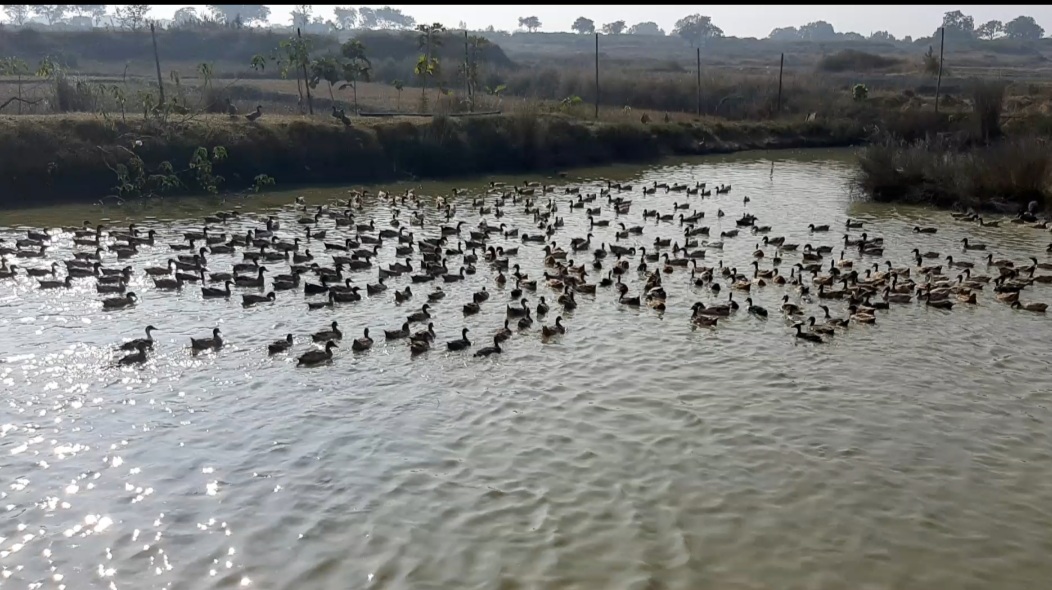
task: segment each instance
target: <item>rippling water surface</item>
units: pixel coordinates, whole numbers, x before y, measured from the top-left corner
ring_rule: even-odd
[[[669,311],[621,308],[610,290],[580,298],[564,336],[542,344],[538,327],[512,337],[498,358],[478,359],[442,347],[466,325],[478,347],[500,326],[507,297],[484,261],[464,283],[443,284],[449,296],[434,308],[439,347],[412,360],[403,343],[384,344],[381,334],[422,303],[431,285],[414,285],[415,299],[398,308],[390,292],[409,278],[391,279],[389,292],[332,310],[308,311],[302,291],[279,292],[277,303],[244,310],[238,300],[205,300],[192,284],[179,295],[157,291],[140,270],[130,286],[142,299],[133,309],[103,312],[92,279],[78,279],[71,290],[40,291],[28,277],[0,282],[0,514],[0,584],[6,588],[579,588],[583,589],[924,588],[1038,588],[1052,578],[1052,460],[1048,318],[996,303],[987,287],[977,306],[941,311],[913,303],[879,312],[876,325],[853,325],[824,346],[798,344],[776,311],[785,287],[754,288],[753,298],[773,311],[766,323],[740,312],[713,329],[690,329],[690,304],[715,299],[680,270],[665,276]],[[1045,260],[1049,233],[1024,227],[981,228],[952,220],[947,213],[853,203],[845,154],[815,152],[797,156],[746,155],[645,168],[583,171],[550,182],[597,187],[599,177],[734,185],[732,193],[707,200],[669,192],[644,199],[637,189],[628,225],[640,224],[644,207],[671,213],[673,202],[689,200],[715,230],[731,228],[746,209],[791,242],[836,245],[849,215],[886,240],[888,259],[905,266],[912,247],[952,254],[993,275],[976,253],[960,251],[964,235],[989,244],[996,258]],[[172,256],[164,244],[200,227],[203,215],[240,205],[244,216],[224,229],[240,233],[271,213],[283,221],[279,236],[303,236],[289,201],[301,194],[313,205],[347,197],[344,187],[230,201],[173,200],[127,208],[71,207],[3,213],[0,234],[10,242],[28,227],[56,227],[105,218],[112,229],[132,221],[159,231],[158,243],[131,262],[139,270]],[[297,354],[309,348],[309,335],[336,319],[347,335],[331,366],[297,370],[293,356],[267,356],[264,345],[292,331]],[[141,368],[114,368],[114,344],[141,335],[145,324],[158,326],[156,350]],[[756,239],[745,231],[707,258],[747,270]],[[566,225],[553,238],[564,246],[587,232],[587,217],[556,194]],[[206,337],[218,325],[228,342],[218,354],[190,355],[189,337]],[[517,261],[532,277],[541,276],[543,255],[538,244],[521,244]],[[652,244],[655,235],[682,240],[679,224],[648,221],[638,245]],[[493,294],[480,315],[463,318],[460,307],[483,285]],[[357,218],[387,228],[388,206],[369,202]],[[368,326],[379,339],[371,352],[354,354],[348,343]],[[520,205],[509,204],[503,222],[533,233]],[[50,258],[70,259],[71,234],[58,235]],[[226,270],[241,254],[210,256],[209,270]],[[1052,288],[1036,284],[1022,299],[1048,302]],[[439,219],[431,207],[418,238],[435,234]],[[418,195],[448,194],[450,185],[424,184]],[[642,287],[634,261],[626,279],[633,295]],[[479,218],[462,199],[459,216],[473,226]],[[595,228],[595,243],[612,241],[614,228]],[[832,224],[831,233],[807,235],[811,222]],[[937,235],[914,235],[914,224],[938,225]],[[383,264],[393,261],[393,239],[380,250]],[[354,275],[358,284],[376,281],[371,272]],[[285,263],[265,263],[272,273],[287,272]],[[477,195],[486,183],[458,183]],[[17,259],[21,266],[44,266],[47,261]],[[318,241],[306,245],[328,264]],[[799,257],[786,252],[783,273]],[[106,266],[124,266],[110,253]]]

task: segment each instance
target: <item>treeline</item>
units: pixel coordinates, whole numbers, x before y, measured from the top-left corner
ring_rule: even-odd
[[[36,63],[47,57],[67,67],[77,68],[81,62],[121,62],[144,59],[154,51],[149,30],[132,31],[99,29],[86,31],[41,31],[27,28],[19,29],[0,29],[0,56],[18,58],[28,63]],[[258,29],[212,29],[173,28],[157,31],[157,43],[162,60],[181,62],[218,62],[243,64],[246,71],[255,56],[272,56],[282,41],[288,40],[291,34]],[[417,34],[409,31],[362,31],[355,36],[365,47],[367,57],[375,63],[415,63],[420,53]],[[441,62],[462,62],[464,58],[463,38],[452,32],[436,33],[435,54]],[[496,43],[486,43],[476,51],[472,46],[472,57],[480,63],[502,68],[513,68],[514,64]],[[333,35],[307,35],[313,55],[337,54],[340,50],[340,41]]]

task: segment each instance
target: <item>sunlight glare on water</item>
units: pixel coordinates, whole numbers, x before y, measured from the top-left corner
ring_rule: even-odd
[[[680,269],[665,277],[668,312],[620,307],[610,289],[579,298],[578,310],[564,314],[567,334],[542,344],[538,327],[510,338],[498,358],[478,359],[443,349],[467,325],[477,349],[501,326],[511,284],[499,288],[485,262],[463,282],[442,284],[447,298],[433,305],[437,347],[413,359],[403,342],[384,343],[382,329],[395,330],[434,286],[413,284],[414,299],[396,307],[391,295],[410,281],[391,278],[389,291],[332,310],[308,311],[302,290],[279,292],[276,303],[244,309],[233,299],[204,300],[194,284],[177,294],[158,291],[140,269],[164,264],[184,231],[200,231],[203,216],[240,205],[243,216],[222,229],[239,235],[275,214],[283,237],[304,236],[290,201],[302,194],[312,206],[348,196],[344,187],[229,200],[170,199],[121,209],[76,206],[6,212],[0,234],[10,244],[29,228],[77,226],[86,218],[120,231],[130,222],[159,231],[157,246],[142,248],[130,286],[142,299],[133,309],[103,312],[90,277],[67,289],[39,290],[31,277],[0,281],[0,481],[0,579],[4,588],[484,588],[677,589],[1038,588],[1052,575],[1052,446],[1049,439],[1049,319],[995,302],[988,287],[977,306],[941,311],[910,303],[879,312],[876,325],[853,325],[823,346],[799,344],[777,312],[785,287],[754,288],[755,302],[772,310],[767,322],[740,312],[713,329],[691,329],[690,305],[717,299]],[[674,201],[704,212],[715,238],[746,210],[792,243],[839,246],[847,217],[865,220],[868,235],[885,237],[885,257],[901,267],[915,246],[976,262],[976,273],[997,274],[958,242],[964,236],[989,244],[996,258],[1047,260],[1048,232],[1008,224],[990,229],[952,220],[948,213],[856,202],[851,196],[849,159],[838,151],[797,154],[748,154],[635,168],[576,171],[553,181],[565,226],[553,238],[563,246],[589,232],[586,214],[568,207],[564,184],[595,192],[603,176],[635,182],[627,224],[647,227],[627,243],[650,246],[655,236],[682,240],[681,224],[641,219],[644,207],[671,214]],[[347,335],[331,366],[297,370],[294,358],[335,318]],[[141,336],[146,325],[157,325],[155,350],[140,368],[115,368],[115,344]],[[701,262],[726,264],[748,274],[757,237],[744,230]],[[734,185],[731,193],[704,200],[678,192],[644,197],[638,187],[656,181]],[[543,275],[541,246],[495,237],[495,243],[521,247],[515,261],[533,278]],[[189,339],[207,337],[218,325],[227,343],[219,353],[189,354]],[[357,219],[386,229],[391,213],[386,203],[367,202]],[[493,295],[480,314],[464,318],[460,307],[484,285]],[[478,223],[469,198],[482,192],[487,180],[467,182],[469,197],[458,200],[460,219]],[[509,201],[502,223],[535,234],[534,223]],[[349,342],[369,326],[377,343],[367,354],[352,354]],[[266,344],[294,333],[294,355],[267,356]],[[61,233],[48,254],[57,261],[71,257],[71,234]],[[228,270],[238,255],[210,255],[209,271]],[[624,279],[633,295],[642,289],[635,256]],[[613,226],[593,229],[593,247],[615,241]],[[1023,299],[1048,302],[1052,287],[1034,284]],[[429,207],[427,228],[416,237],[432,237],[444,221]],[[448,194],[453,185],[423,184],[418,195]],[[532,305],[557,296],[543,286],[527,295]],[[383,266],[395,260],[391,239],[380,249]],[[331,266],[318,240],[302,244]],[[831,224],[830,233],[809,235],[808,223]],[[936,235],[913,234],[913,225],[938,225]],[[357,284],[376,282],[376,270],[353,275]],[[10,259],[21,267],[44,267],[45,260]],[[281,261],[264,263],[274,275],[288,271]],[[833,315],[846,315],[844,301],[834,301]],[[601,199],[602,216],[614,220],[612,208]],[[783,274],[799,259],[786,253]],[[108,253],[107,268],[125,265]]]

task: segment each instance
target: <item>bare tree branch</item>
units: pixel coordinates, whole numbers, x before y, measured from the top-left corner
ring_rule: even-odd
[[[1,104],[0,105],[0,112],[6,107],[13,102],[20,102],[24,104],[33,105],[39,103],[42,99],[32,100],[28,100],[18,97],[11,97]]]

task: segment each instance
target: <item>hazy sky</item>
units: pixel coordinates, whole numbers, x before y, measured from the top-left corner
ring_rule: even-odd
[[[817,20],[824,20],[833,24],[837,31],[852,31],[866,35],[876,30],[887,30],[897,36],[928,36],[940,25],[943,12],[959,9],[973,16],[977,25],[992,19],[1007,21],[1021,15],[1031,16],[1052,35],[1052,6],[1032,5],[980,5],[970,6],[934,5],[856,6],[852,5],[744,6],[707,5],[703,6],[647,5],[609,6],[581,5],[544,6],[526,5],[494,5],[472,6],[450,5],[391,5],[415,17],[418,22],[440,22],[452,28],[464,20],[471,29],[482,29],[489,25],[505,30],[516,30],[518,16],[537,16],[542,22],[542,31],[568,31],[571,23],[580,15],[596,20],[597,25],[616,20],[625,20],[629,25],[642,21],[653,21],[666,30],[670,30],[678,18],[696,12],[709,16],[729,36],[763,38],[775,27],[796,26]],[[271,22],[289,23],[292,5],[271,5]],[[171,6],[154,6],[152,16],[170,18],[179,5]],[[312,5],[316,14],[329,18],[332,14],[332,5]]]

